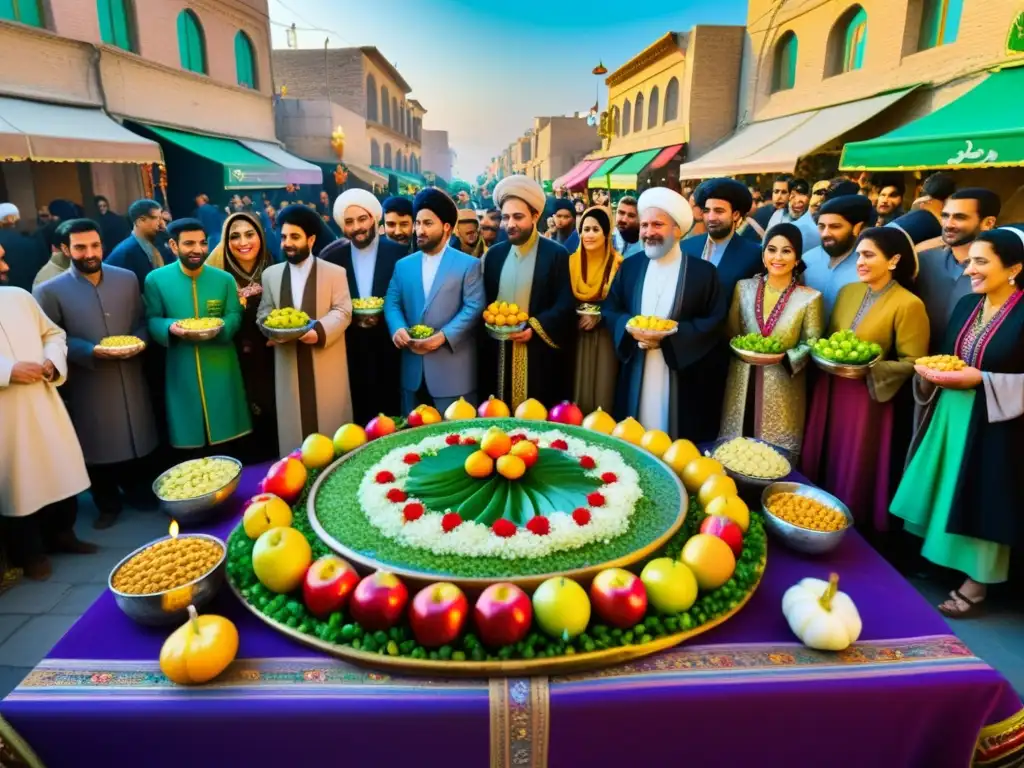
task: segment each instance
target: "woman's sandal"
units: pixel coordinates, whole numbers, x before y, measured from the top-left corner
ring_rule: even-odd
[[[973,600],[965,596],[958,590],[954,590],[950,592],[950,598],[957,607],[955,608],[946,608],[946,603],[940,604],[937,608],[944,616],[957,619],[974,617],[982,613],[985,609],[984,602],[984,598]],[[966,608],[960,609],[958,603],[966,604]]]

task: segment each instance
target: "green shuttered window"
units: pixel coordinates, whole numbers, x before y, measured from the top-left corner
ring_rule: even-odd
[[[0,0],[0,19],[18,22],[37,27],[43,27],[44,23],[39,0]]]
[[[794,32],[788,30],[780,39],[776,46],[773,65],[772,82],[772,92],[791,89],[795,86],[796,69],[798,53],[798,41]]]
[[[97,12],[101,37],[104,43],[130,51],[135,51],[132,42],[131,25],[128,5],[131,0],[97,0]]]
[[[207,65],[205,51],[205,41],[201,23],[196,15],[190,10],[183,10],[178,16],[177,25],[180,61],[183,69],[207,75]]]
[[[257,87],[255,56],[254,47],[249,37],[240,29],[236,34],[234,42],[236,66],[237,83],[241,86],[254,89]]]

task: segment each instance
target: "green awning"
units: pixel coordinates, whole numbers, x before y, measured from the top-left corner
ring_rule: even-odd
[[[610,189],[610,175],[629,155],[621,155],[606,159],[598,169],[589,177],[588,184],[588,188],[601,188]]]
[[[969,92],[936,111],[875,139],[850,143],[845,146],[840,163],[841,170],[908,170],[977,168],[1019,166],[1024,165],[1024,101],[1020,98],[1024,90],[1024,67],[995,71]]]
[[[609,188],[620,190],[636,190],[638,186],[638,176],[656,156],[660,153],[662,148],[647,150],[633,154],[616,168],[609,178]]]
[[[422,187],[426,187],[426,180],[421,176],[410,172],[400,171],[379,166],[370,166],[372,170],[386,177],[391,176],[395,176],[398,181],[407,185]]]
[[[186,132],[146,124],[146,128],[162,138],[191,153],[223,166],[224,190],[273,188],[287,186],[287,169],[250,150],[235,140]]]

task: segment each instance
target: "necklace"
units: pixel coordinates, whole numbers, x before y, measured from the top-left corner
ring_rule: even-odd
[[[755,318],[762,336],[767,338],[771,336],[777,323],[784,311],[796,287],[796,279],[792,280],[780,295],[767,320],[763,320],[764,296],[768,278],[766,274],[763,279],[758,281],[755,302]]]

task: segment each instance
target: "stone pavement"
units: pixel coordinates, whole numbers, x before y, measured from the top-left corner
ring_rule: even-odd
[[[98,554],[89,556],[59,556],[54,558],[54,572],[50,581],[41,583],[23,581],[0,597],[0,699],[7,695],[46,654],[106,587],[109,571],[126,555],[141,545],[166,534],[169,519],[161,513],[126,511],[116,526],[105,531],[95,531],[90,527],[97,513],[88,498],[83,496],[79,514],[78,535],[83,539],[97,543],[101,548]],[[981,618],[949,624],[975,653],[997,669],[1024,695],[1024,612],[1019,600],[1014,604],[998,594],[987,613]],[[957,582],[948,584],[914,580],[914,584],[932,604],[938,604]]]

